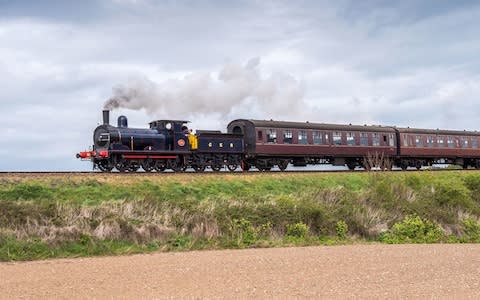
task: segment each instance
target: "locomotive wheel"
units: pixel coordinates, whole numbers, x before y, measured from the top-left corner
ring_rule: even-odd
[[[118,171],[123,173],[124,172],[128,169],[128,165],[126,161],[122,159],[123,160],[120,160],[115,163],[115,167]]]
[[[227,168],[230,172],[234,172],[238,167],[238,164],[234,163],[229,163],[228,165],[227,163]]]
[[[114,167],[107,162],[109,161],[102,161],[97,164],[98,169],[103,172],[111,172],[113,168]]]
[[[131,162],[128,166],[128,171],[131,172],[137,172],[140,167],[141,166],[137,163],[135,163]]]
[[[288,160],[281,160],[278,164],[278,169],[279,167],[280,171],[285,171],[287,169],[289,162]]]
[[[163,160],[157,160],[154,164],[154,169],[158,172],[164,172],[166,169],[166,162]]]
[[[143,168],[145,172],[151,172],[154,168],[154,163],[151,159],[147,159],[142,162],[142,168]]]
[[[211,165],[211,169],[215,172],[219,172],[221,170],[222,166],[222,165],[218,163],[215,163]]]
[[[204,172],[205,170],[205,165],[193,165],[192,168],[193,168],[195,172]]]
[[[184,170],[183,166],[175,159],[171,159],[167,161],[167,167],[175,172],[179,172]]]

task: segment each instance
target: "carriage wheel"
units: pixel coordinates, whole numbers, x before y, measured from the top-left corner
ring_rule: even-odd
[[[420,170],[422,166],[422,163],[420,161],[416,161],[415,166],[417,170]]]
[[[363,162],[363,167],[366,171],[370,171],[371,169],[371,168],[370,164],[366,161]]]
[[[234,163],[229,163],[228,165],[227,163],[227,168],[230,172],[234,172],[238,167],[238,164]]]
[[[350,171],[353,171],[355,169],[356,165],[355,163],[347,163],[347,166]]]
[[[287,169],[289,162],[288,160],[281,160],[278,164],[278,169],[279,167],[280,171],[285,171]]]

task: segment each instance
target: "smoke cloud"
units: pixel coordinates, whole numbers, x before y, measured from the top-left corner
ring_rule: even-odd
[[[276,118],[289,115],[306,110],[304,100],[304,89],[303,84],[290,75],[275,73],[262,78],[259,70],[260,58],[252,58],[244,66],[234,63],[227,63],[215,76],[210,73],[193,73],[181,79],[170,79],[160,83],[156,83],[146,78],[136,78],[114,88],[112,97],[106,101],[104,108],[112,110],[119,108],[138,110],[144,109],[148,114],[170,118],[180,118],[197,115],[206,116],[210,115],[249,118],[255,117],[268,118]]]

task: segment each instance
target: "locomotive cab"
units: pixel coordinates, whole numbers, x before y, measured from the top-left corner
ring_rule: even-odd
[[[164,134],[166,138],[166,146],[167,150],[185,151],[189,151],[190,147],[188,140],[188,129],[187,125],[190,121],[182,120],[157,120],[149,123],[151,129],[157,130],[160,133]]]

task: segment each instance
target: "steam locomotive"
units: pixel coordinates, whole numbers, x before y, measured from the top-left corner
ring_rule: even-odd
[[[93,161],[94,167],[104,172],[109,172],[115,169],[121,172],[136,172],[141,168],[146,172],[156,171],[162,172],[168,169],[178,172],[190,167],[198,172],[202,172],[208,167],[215,171],[219,171],[225,166],[232,171],[236,169],[241,165],[244,151],[243,135],[234,133],[228,134],[217,131],[197,131],[195,136],[187,130],[188,121],[182,120],[158,120],[150,122],[149,129],[129,128],[126,116],[118,116],[117,127],[109,125],[109,110],[103,110],[103,124],[94,129],[92,150],[78,153],[76,157]]]
[[[146,172],[156,171],[162,172],[168,169],[178,172],[191,168],[199,173],[208,168],[216,172],[226,168],[232,172],[240,167],[246,172],[253,167],[265,172],[277,167],[283,172],[291,163],[295,166],[302,166],[318,164],[331,164],[337,166],[346,166],[352,170],[358,167],[369,168],[373,167],[371,158],[373,154],[387,162],[383,167],[389,168],[396,166],[404,170],[410,167],[420,168],[434,164],[456,164],[466,168],[471,167],[480,168],[479,132],[406,128],[380,126],[324,124],[305,122],[292,122],[237,119],[228,124],[226,134],[219,131],[197,130],[195,135],[187,129],[188,121],[182,120],[158,120],[150,122],[148,129],[129,128],[127,117],[119,116],[116,127],[109,124],[109,110],[104,110],[103,115],[103,123],[94,130],[92,150],[78,153],[77,158],[93,161],[94,167],[104,172],[109,172],[115,169],[121,172],[136,172],[141,168]]]

